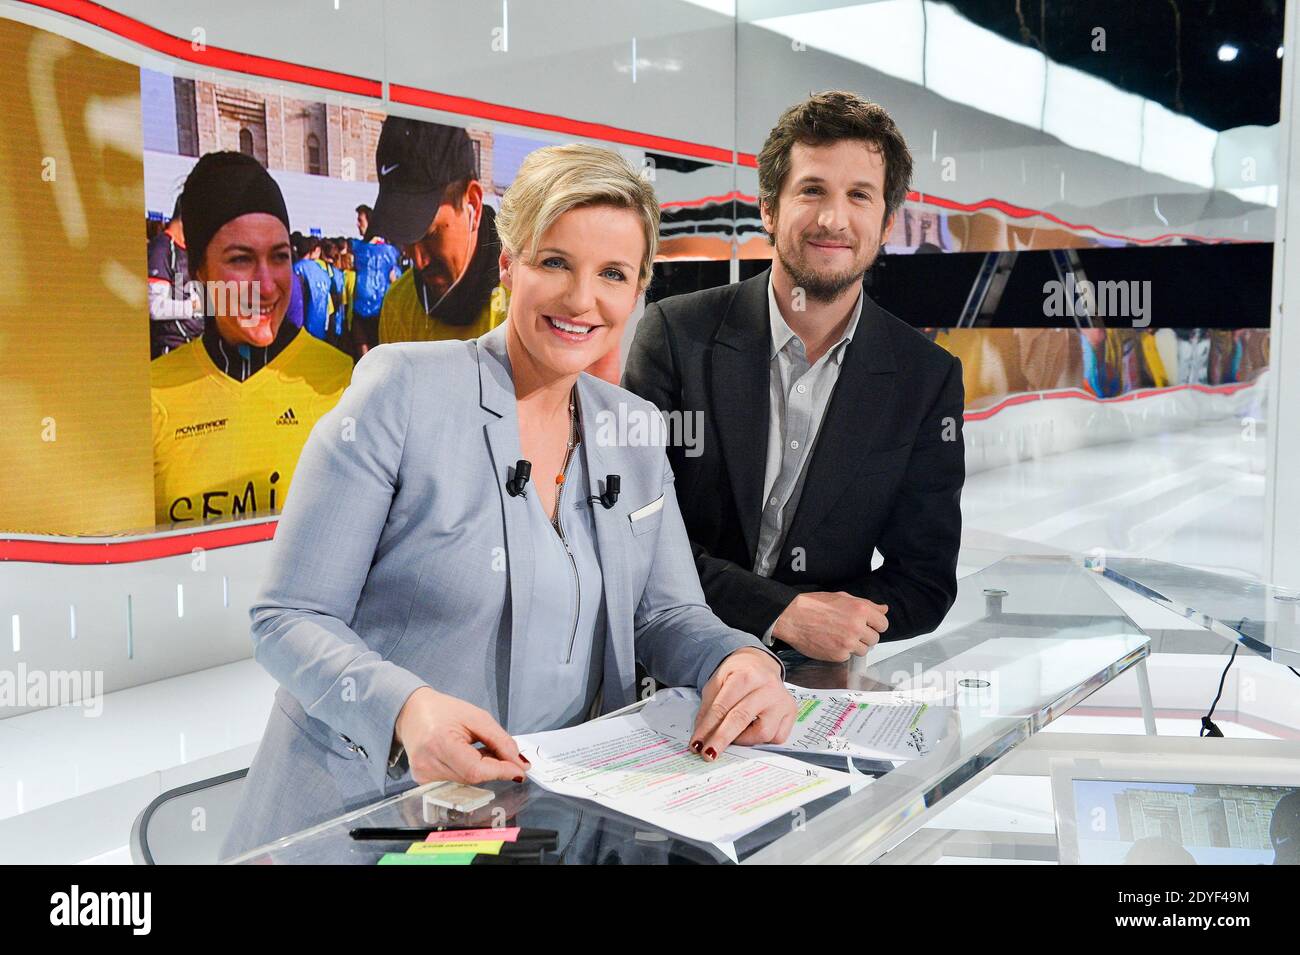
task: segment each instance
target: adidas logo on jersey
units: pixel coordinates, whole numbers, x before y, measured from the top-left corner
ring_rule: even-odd
[[[300,423],[291,406],[277,418],[277,425],[297,425]]]

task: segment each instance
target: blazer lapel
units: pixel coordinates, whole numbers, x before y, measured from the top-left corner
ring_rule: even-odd
[[[864,291],[863,310],[854,336],[847,347],[836,386],[819,429],[800,498],[783,543],[778,567],[791,546],[796,545],[820,524],[852,481],[863,460],[886,439],[884,431],[889,419],[884,413],[892,399],[897,380],[896,365],[885,317]]]
[[[607,712],[632,703],[635,698],[635,649],[632,596],[628,577],[625,551],[631,544],[630,532],[626,529],[628,508],[621,502],[608,510],[598,502],[591,503],[602,575],[607,623],[606,648],[603,666],[602,711]],[[597,439],[598,426],[597,415],[602,406],[585,375],[577,379],[582,428],[582,450],[585,456],[589,485],[584,493],[596,496],[603,494],[605,480],[609,474],[621,474],[615,450],[601,447]]]
[[[527,515],[521,506],[532,506],[527,498],[512,498],[504,488],[517,461],[522,456],[513,383],[505,350],[504,325],[475,341],[479,364],[481,406],[493,415],[483,427],[492,459],[494,476],[501,503],[505,532],[512,635],[525,633],[533,587],[534,557]],[[523,654],[510,654],[510,698],[528,676],[522,669]],[[502,714],[501,724],[506,727],[511,707],[508,699],[506,713]]]
[[[711,399],[716,432],[736,503],[747,551],[752,561],[756,553],[762,508],[762,496],[770,412],[769,399],[770,331],[768,316],[767,287],[769,269],[741,283],[715,336],[711,359]]]

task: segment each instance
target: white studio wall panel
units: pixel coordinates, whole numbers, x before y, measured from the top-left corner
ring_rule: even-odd
[[[927,87],[945,98],[1033,129],[1040,128],[1046,78],[1046,59],[1041,53],[1003,38],[970,22],[950,7],[932,3],[926,5],[925,82]]]
[[[38,709],[26,677],[78,686],[88,693],[106,693],[251,657],[252,651],[248,613],[269,557],[270,541],[206,550],[200,559],[192,554],[120,564],[71,565],[6,562],[0,575],[0,620],[5,630],[0,645],[0,671],[25,677],[18,697],[2,709],[5,719]],[[183,616],[179,611],[178,586],[182,588]],[[19,636],[15,650],[15,617]]]
[[[1096,153],[1132,165],[1139,165],[1142,151],[1144,98],[1121,91],[1108,82],[1076,69],[1049,62],[1042,122],[1043,131],[1076,148]]]
[[[762,18],[751,21],[754,25],[789,38],[793,49],[810,47],[855,62],[861,63],[880,73],[920,85],[925,83],[926,23],[922,0],[880,0],[876,2]]]

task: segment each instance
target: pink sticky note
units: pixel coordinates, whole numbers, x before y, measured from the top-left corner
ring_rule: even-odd
[[[427,837],[426,842],[465,841],[490,841],[513,842],[517,841],[520,830],[517,826],[507,828],[485,828],[466,830],[449,830],[430,832]]]

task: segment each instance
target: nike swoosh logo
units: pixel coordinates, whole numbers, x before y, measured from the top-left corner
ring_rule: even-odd
[[[379,171],[379,175],[382,177],[387,175],[399,167],[400,164],[394,164],[390,166],[382,166]]]

